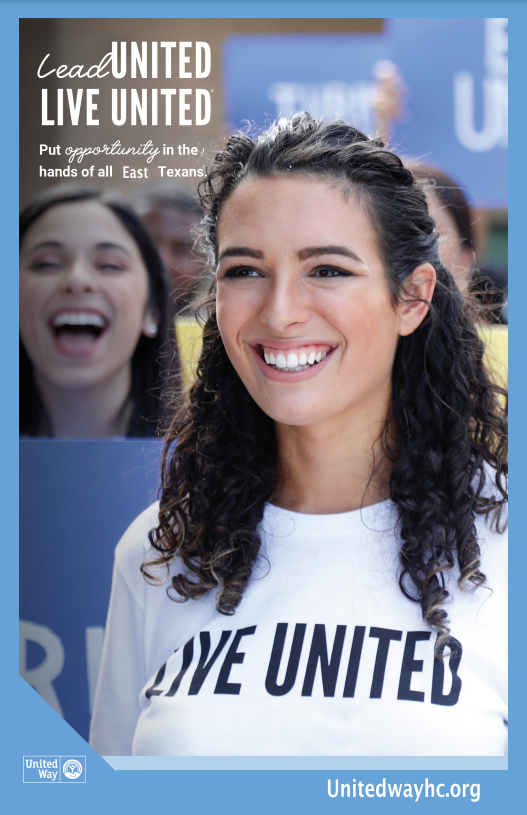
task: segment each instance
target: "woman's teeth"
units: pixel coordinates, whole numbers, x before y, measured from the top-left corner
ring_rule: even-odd
[[[319,362],[327,356],[327,352],[317,351],[310,351],[309,354],[303,351],[298,354],[290,351],[287,355],[279,351],[276,355],[272,352],[268,352],[264,351],[264,360],[270,366],[285,372],[293,372],[305,370]]]
[[[92,326],[102,329],[106,327],[104,319],[99,315],[95,313],[79,312],[63,312],[54,316],[53,323],[53,327],[72,326]]]

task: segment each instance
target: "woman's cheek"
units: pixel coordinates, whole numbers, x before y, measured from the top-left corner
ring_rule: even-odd
[[[110,301],[113,301],[113,308],[116,316],[126,332],[134,336],[142,333],[143,323],[148,303],[148,295],[147,286],[141,281],[136,281],[135,285],[131,285],[129,280],[127,285],[122,285],[118,287],[112,292],[108,292]]]
[[[221,336],[229,357],[233,353],[237,338],[243,323],[242,315],[243,309],[243,304],[239,302],[239,298],[230,297],[226,297],[217,300],[217,321]]]

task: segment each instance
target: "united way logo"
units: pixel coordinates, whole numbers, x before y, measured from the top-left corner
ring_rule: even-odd
[[[23,756],[23,783],[84,783],[86,779],[86,756]]]
[[[71,780],[75,780],[81,776],[83,772],[83,766],[78,760],[74,759],[69,759],[63,764],[62,771],[64,776]]]

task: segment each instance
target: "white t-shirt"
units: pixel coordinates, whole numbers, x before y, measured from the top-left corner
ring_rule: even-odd
[[[139,571],[146,554],[148,531],[158,524],[156,504],[134,520],[117,547],[112,593],[99,686],[93,716],[90,743],[102,755],[176,755],[187,756],[258,755],[321,756],[504,755],[507,735],[506,678],[506,536],[490,532],[481,518],[476,521],[482,552],[482,567],[491,589],[459,590],[456,573],[446,575],[453,602],[448,604],[453,652],[443,662],[434,658],[435,634],[422,622],[420,606],[405,598],[397,583],[399,568],[395,510],[390,500],[365,509],[337,515],[302,515],[267,505],[262,525],[262,554],[240,605],[232,617],[217,613],[213,593],[198,601],[177,603],[167,597],[166,586],[147,585]],[[171,574],[180,573],[179,564],[172,564]]]

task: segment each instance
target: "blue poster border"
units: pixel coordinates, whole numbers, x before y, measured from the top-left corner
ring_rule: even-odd
[[[362,762],[318,759],[278,771],[275,763],[263,774],[255,758],[236,770],[236,758],[213,765],[205,759],[201,766],[177,765],[158,758],[123,773],[102,759],[17,675],[17,586],[15,544],[17,537],[17,480],[16,389],[18,360],[15,349],[16,317],[10,303],[16,301],[17,291],[14,275],[3,276],[7,299],[1,330],[4,335],[4,397],[2,404],[4,434],[2,480],[4,523],[4,583],[1,595],[4,617],[1,682],[4,705],[4,733],[1,749],[4,783],[2,792],[20,812],[83,812],[124,810],[131,813],[171,805],[201,813],[212,808],[218,813],[266,812],[324,812],[336,807],[404,808],[416,798],[381,799],[364,797],[331,799],[328,795],[328,782],[378,784],[385,778],[390,783],[458,783],[481,784],[481,796],[477,802],[468,798],[421,798],[420,807],[457,807],[477,803],[480,811],[495,812],[497,807],[512,807],[523,800],[523,745],[524,741],[523,668],[524,653],[519,600],[514,600],[511,609],[511,642],[520,644],[511,660],[511,685],[515,723],[511,731],[509,769],[505,773],[464,765],[462,761],[426,759],[418,766],[413,758],[403,759],[396,769],[387,763],[369,767]],[[0,202],[8,269],[15,256],[16,208],[11,200],[18,188],[18,105],[16,75],[18,56],[18,21],[20,17],[201,17],[205,18],[268,17],[454,17],[509,16],[512,63],[512,95],[522,92],[523,40],[527,34],[527,1],[495,2],[477,0],[430,2],[411,0],[404,2],[351,2],[347,0],[263,1],[198,2],[121,0],[15,2],[6,0],[0,4],[1,30],[5,46],[0,51],[5,118],[0,137],[2,146],[4,191]],[[86,755],[90,779],[76,793],[44,790],[40,784],[22,786],[21,764],[23,755]],[[525,169],[521,147],[525,116],[521,104],[511,105],[511,143],[512,167],[510,234],[511,266],[520,268],[521,198],[525,184]],[[521,390],[513,399],[512,430],[515,441],[512,471],[513,497],[518,489],[519,456],[515,450],[525,444],[515,426],[523,394],[515,370],[521,359],[518,304],[524,300],[526,281],[519,271],[513,274],[511,366],[513,370],[513,386]],[[522,597],[519,581],[520,567],[511,574],[512,597]],[[517,521],[511,522],[514,546]]]

